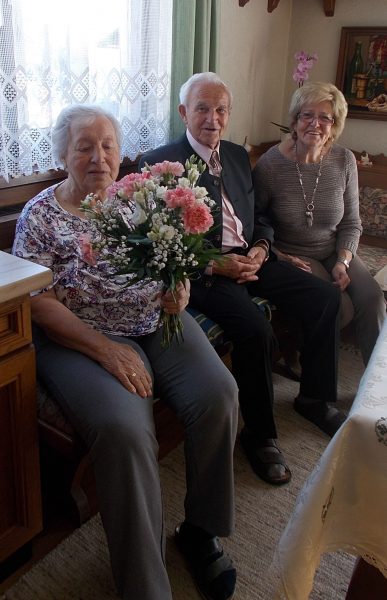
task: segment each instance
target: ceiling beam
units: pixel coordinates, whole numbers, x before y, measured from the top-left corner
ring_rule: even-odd
[[[324,10],[326,16],[334,16],[335,6],[335,0],[323,0],[323,4]],[[280,0],[268,0],[267,9],[269,13],[273,12],[278,5]],[[239,6],[242,7],[247,4],[249,0],[239,0]]]
[[[280,0],[268,0],[268,3],[267,10],[270,14],[278,5]]]
[[[324,9],[326,17],[327,16],[334,16],[335,6],[335,0],[323,0]]]

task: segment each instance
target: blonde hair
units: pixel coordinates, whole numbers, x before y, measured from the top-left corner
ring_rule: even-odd
[[[334,84],[323,82],[307,82],[293,93],[290,104],[289,111],[289,126],[294,138],[295,133],[294,128],[304,104],[320,103],[328,100],[332,106],[332,115],[335,119],[331,129],[331,140],[337,140],[343,131],[348,110],[348,106],[344,96],[340,90]]]

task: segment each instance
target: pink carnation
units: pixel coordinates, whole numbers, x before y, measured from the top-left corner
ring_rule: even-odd
[[[150,172],[146,172],[144,173],[131,173],[125,176],[120,180],[110,185],[107,189],[107,194],[109,199],[114,198],[120,191],[120,195],[130,199],[135,191],[137,190],[138,186],[143,181],[150,178]]]
[[[92,266],[96,266],[97,264],[96,256],[93,249],[90,236],[86,233],[81,235],[79,239],[81,251],[82,258],[84,261]]]
[[[190,205],[195,202],[196,198],[194,192],[189,188],[178,187],[174,189],[167,190],[165,196],[165,202],[168,208],[186,207]]]
[[[180,177],[184,173],[185,169],[183,165],[179,162],[164,161],[160,163],[157,163],[149,167],[150,168],[150,172],[153,176],[172,175],[176,177]]]
[[[194,203],[196,204],[191,204],[186,207],[183,214],[183,220],[185,231],[189,234],[196,234],[205,233],[213,224],[213,218],[209,209],[205,204],[199,203]]]

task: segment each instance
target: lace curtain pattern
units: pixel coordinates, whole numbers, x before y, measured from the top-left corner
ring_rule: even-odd
[[[51,154],[51,129],[59,112],[64,106],[75,103],[100,104],[112,112],[121,122],[123,133],[122,156],[133,159],[139,154],[167,142],[169,131],[172,30],[172,0],[69,0],[65,3],[54,0],[0,0],[0,119],[1,125],[0,148],[0,175],[6,179],[57,168]]]

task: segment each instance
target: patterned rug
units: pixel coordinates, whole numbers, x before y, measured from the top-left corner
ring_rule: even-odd
[[[298,392],[298,383],[274,374],[275,398],[275,413],[279,436],[279,442],[293,475],[291,482],[282,488],[276,488],[265,483],[254,476],[237,442],[235,452],[236,528],[234,535],[223,541],[238,570],[237,589],[233,600],[271,600],[273,596],[272,584],[268,575],[274,550],[293,509],[297,497],[304,483],[330,439],[293,410],[292,401]],[[99,514],[62,542],[1,596],[0,600],[117,600],[112,580],[106,543]],[[185,486],[184,449],[180,446],[160,462],[160,474],[163,486],[167,537],[167,567],[175,600],[200,600],[182,558],[175,547],[172,537],[175,525],[183,519],[183,506]],[[355,561],[354,557],[344,553],[334,553],[323,556],[310,600],[343,600]],[[348,411],[356,392],[363,370],[359,353],[353,346],[345,345],[340,352],[339,385],[339,405]]]

